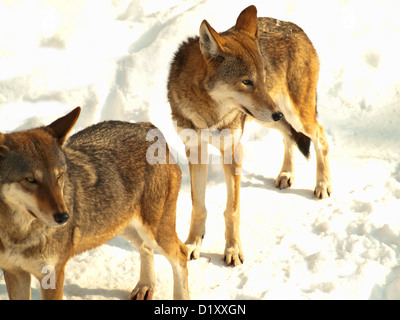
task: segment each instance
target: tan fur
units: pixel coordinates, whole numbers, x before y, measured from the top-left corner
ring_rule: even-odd
[[[153,250],[157,250],[168,258],[173,268],[175,299],[189,299],[186,262],[187,248],[178,238],[175,229],[176,203],[180,186],[181,172],[177,164],[148,164],[146,152],[151,143],[145,139],[148,132],[157,129],[149,123],[130,123],[115,121],[104,122],[79,132],[64,143],[66,136],[78,118],[80,109],[78,108],[47,127],[8,134],[0,135],[1,148],[0,169],[0,267],[3,271],[10,299],[30,299],[30,274],[41,280],[41,284],[44,277],[43,267],[50,266],[55,267],[56,287],[41,290],[43,299],[62,299],[65,264],[75,255],[103,244],[118,234],[130,240],[138,248],[141,258],[140,280],[131,295],[131,299],[151,299],[154,293],[155,281]],[[159,139],[165,139],[158,130]],[[169,159],[168,147],[164,151]]]
[[[168,83],[168,97],[170,102],[172,118],[176,123],[180,137],[185,141],[182,131],[189,128],[195,130],[199,136],[202,129],[227,129],[241,133],[247,120],[254,119],[264,126],[278,129],[284,136],[285,154],[281,171],[275,182],[276,188],[286,188],[292,185],[294,177],[293,157],[294,147],[297,144],[304,155],[308,156],[310,140],[314,145],[317,157],[317,169],[315,194],[318,199],[330,196],[331,186],[328,153],[329,148],[321,125],[317,122],[316,111],[316,92],[319,68],[318,56],[311,42],[301,28],[292,23],[269,18],[257,18],[257,9],[251,5],[239,15],[235,26],[223,33],[218,33],[204,20],[200,26],[199,37],[190,38],[180,46],[172,62]],[[239,232],[240,218],[239,193],[241,160],[223,165],[227,186],[228,200],[225,212],[226,230],[225,261],[229,264],[237,265],[243,261]],[[190,163],[193,208],[190,231],[186,243],[189,249],[189,258],[199,257],[199,249],[205,233],[205,222],[207,214],[205,203],[207,164]],[[239,141],[235,140],[231,146],[237,159],[242,159],[242,149]],[[204,151],[199,142],[197,153],[192,145],[186,144],[186,149],[190,149],[190,153],[199,154]],[[228,149],[220,148],[222,155]]]

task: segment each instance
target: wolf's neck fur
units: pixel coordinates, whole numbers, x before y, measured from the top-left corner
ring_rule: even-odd
[[[32,217],[23,208],[19,207],[14,208],[2,201],[0,201],[0,238],[4,244],[10,241],[15,245],[19,244],[24,246],[38,243],[42,237],[37,237],[38,233],[45,237],[47,227],[41,222],[39,220]]]

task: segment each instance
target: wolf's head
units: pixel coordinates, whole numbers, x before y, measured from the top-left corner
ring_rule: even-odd
[[[61,148],[68,134],[76,122],[80,113],[79,107],[46,127],[7,134],[0,134],[0,200],[9,206],[16,218],[25,221],[29,219],[37,219],[49,226],[56,226],[65,224],[69,217],[63,194],[64,177],[67,167],[65,156]]]
[[[257,11],[255,6],[250,6],[241,12],[234,28],[222,34],[218,34],[209,24],[205,19],[200,26],[200,36],[199,41],[202,54],[207,64],[207,78],[206,83],[211,97],[222,105],[240,109],[243,112],[261,121],[267,122],[280,120],[283,116],[269,95],[265,83],[265,72],[263,58],[258,44],[259,34],[257,16]]]

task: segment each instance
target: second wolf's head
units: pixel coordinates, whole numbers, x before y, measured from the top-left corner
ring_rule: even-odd
[[[66,159],[61,147],[70,131],[78,118],[80,111],[80,107],[46,127],[7,134],[0,134],[0,200],[9,207],[15,221],[22,224],[27,223],[33,219],[38,219],[47,226],[57,226],[65,224],[69,217],[63,196],[64,175],[67,169]]]
[[[265,72],[263,58],[258,44],[259,34],[257,15],[257,11],[254,6],[250,6],[241,12],[234,27],[230,30],[221,34],[217,33],[209,24],[205,19],[200,26],[200,36],[199,41],[202,54],[207,64],[207,78],[205,82],[213,99],[219,102],[223,105],[230,105],[239,109],[243,112],[261,121],[279,121],[283,116],[269,95],[265,83]]]

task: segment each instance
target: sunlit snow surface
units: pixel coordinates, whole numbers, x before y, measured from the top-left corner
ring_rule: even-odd
[[[184,146],[174,131],[166,91],[169,64],[178,45],[189,36],[197,35],[201,20],[206,19],[218,32],[232,27],[241,10],[252,3],[258,7],[258,15],[292,21],[302,27],[313,42],[320,57],[321,66],[318,90],[318,116],[325,128],[329,142],[333,189],[331,198],[320,201],[314,200],[315,154],[308,162],[297,152],[295,182],[290,190],[276,190],[273,184],[283,161],[282,135],[250,123],[243,138],[244,158],[241,194],[241,230],[246,263],[234,268],[225,266],[223,260],[226,193],[221,165],[210,165],[206,203],[208,211],[207,232],[199,259],[188,262],[190,295],[194,299],[400,299],[400,293],[400,102],[400,48],[397,43],[400,36],[400,3],[396,1],[265,1],[216,1],[74,0],[70,1],[34,0],[0,1],[0,131],[7,132],[48,124],[79,105],[83,110],[74,132],[102,120],[151,121],[162,130],[175,153],[183,159]],[[67,265],[64,292],[64,299],[126,299],[138,281],[140,264],[139,255],[133,245],[119,237],[102,246],[75,257]],[[187,165],[181,164],[183,175],[181,191],[178,201],[177,224],[178,235],[184,242],[189,230],[191,209],[190,186]],[[172,299],[172,268],[162,255],[156,254],[155,263],[157,283],[154,299]],[[0,299],[8,298],[4,278],[0,270]],[[40,298],[38,283],[35,279],[32,283],[34,300]]]

